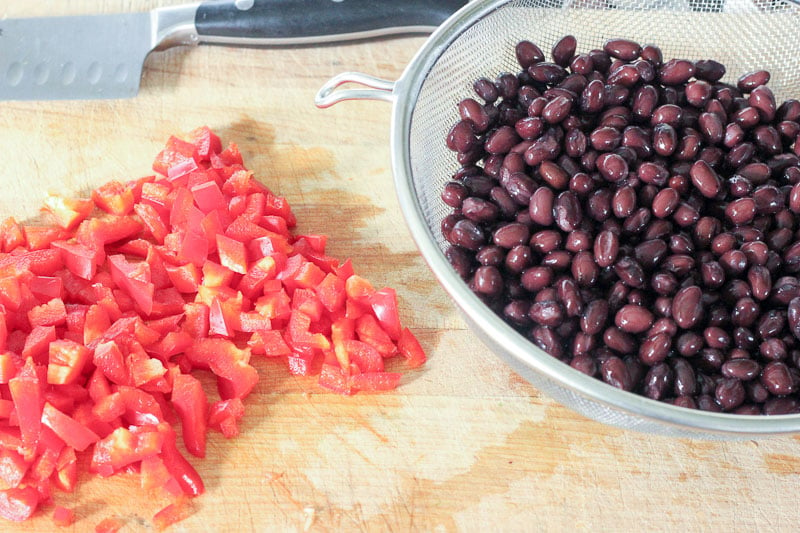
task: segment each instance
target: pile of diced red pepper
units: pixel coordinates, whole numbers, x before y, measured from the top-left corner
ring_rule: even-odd
[[[247,170],[234,143],[223,149],[219,138],[206,127],[195,130],[186,140],[172,137],[153,165],[156,175],[125,182],[112,181],[93,190],[90,200],[48,196],[44,208],[56,220],[54,225],[23,225],[9,217],[0,226],[0,516],[10,520],[27,520],[41,503],[50,501],[52,488],[73,491],[77,478],[77,453],[91,453],[90,470],[103,478],[120,472],[139,472],[143,489],[164,488],[176,501],[153,517],[160,527],[186,516],[185,499],[204,492],[202,479],[176,446],[180,435],[188,453],[203,458],[209,428],[233,438],[245,409],[244,399],[255,388],[259,375],[250,362],[252,354],[283,359],[292,374],[317,374],[320,386],[342,394],[393,389],[402,375],[384,370],[384,358],[402,355],[410,368],[421,365],[426,357],[414,335],[400,324],[396,294],[388,288],[378,290],[354,272],[351,261],[341,262],[325,254],[325,235],[294,235],[295,218],[286,200],[274,194]],[[194,371],[209,371],[215,377],[219,400],[211,401]],[[54,523],[67,526],[75,518],[71,509],[55,506]]]

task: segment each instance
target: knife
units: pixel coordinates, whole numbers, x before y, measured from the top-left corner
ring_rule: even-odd
[[[240,46],[275,46],[326,43],[408,33],[430,33],[468,0],[216,0],[161,8],[141,13],[8,19],[0,20],[0,100],[106,99],[132,97],[138,93],[144,60],[150,53],[175,46],[205,43]]]

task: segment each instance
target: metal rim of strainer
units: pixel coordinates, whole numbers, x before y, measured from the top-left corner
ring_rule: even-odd
[[[412,120],[418,96],[430,71],[444,52],[461,34],[493,11],[514,0],[478,0],[469,3],[453,15],[434,32],[417,52],[398,80],[394,83],[358,73],[346,72],[331,79],[317,94],[316,103],[318,107],[327,107],[343,100],[356,99],[385,100],[393,103],[390,136],[390,143],[394,180],[399,203],[411,235],[424,259],[441,285],[474,327],[479,328],[484,335],[502,347],[493,351],[513,367],[531,369],[583,398],[607,409],[620,412],[632,418],[642,419],[686,432],[687,436],[741,437],[800,432],[800,414],[765,416],[743,415],[710,412],[679,407],[615,388],[596,378],[585,375],[546,353],[492,312],[469,288],[451,266],[437,243],[436,237],[425,221],[425,214],[414,189],[410,156],[410,136]],[[378,90],[351,90],[334,92],[337,86],[347,82],[358,82]],[[785,0],[798,5],[798,0]]]

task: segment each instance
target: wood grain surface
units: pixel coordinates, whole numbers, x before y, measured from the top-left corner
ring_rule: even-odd
[[[396,79],[425,38],[407,37],[331,46],[255,49],[202,46],[154,54],[147,60],[140,95],[130,100],[78,102],[0,102],[0,214],[34,218],[47,190],[78,194],[110,179],[126,179],[149,174],[151,161],[169,135],[206,124],[240,147],[255,176],[289,199],[298,217],[300,231],[328,233],[331,255],[353,258],[356,268],[376,285],[397,288],[404,321],[417,332],[430,357],[427,366],[407,374],[399,390],[390,394],[342,397],[319,390],[313,379],[293,377],[276,363],[258,359],[261,381],[249,399],[240,437],[229,441],[212,432],[206,460],[191,460],[206,481],[207,493],[194,502],[195,514],[172,529],[176,531],[501,531],[646,530],[658,531],[796,530],[800,514],[796,496],[800,463],[800,436],[721,443],[661,438],[610,428],[578,416],[544,397],[495,358],[466,327],[416,251],[403,222],[392,184],[389,144],[390,105],[374,102],[348,102],[324,111],[314,108],[313,95],[329,77],[348,69]],[[55,493],[54,502],[74,509],[78,518],[72,531],[91,531],[103,518],[116,517],[126,524],[122,531],[150,531],[152,515],[168,502],[157,493],[142,493],[136,477],[123,475],[103,480],[85,476],[74,494]],[[141,10],[168,2],[90,0],[32,3],[0,1],[0,16],[13,16]],[[21,525],[0,524],[0,530],[53,532],[52,506],[44,506],[33,519]]]

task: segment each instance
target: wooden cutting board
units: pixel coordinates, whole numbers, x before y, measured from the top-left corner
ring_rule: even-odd
[[[257,177],[290,200],[298,217],[300,231],[329,233],[331,255],[353,258],[356,268],[376,285],[397,288],[404,321],[416,331],[430,358],[426,367],[408,374],[399,390],[391,394],[342,397],[319,390],[312,379],[293,377],[277,364],[258,360],[263,379],[249,399],[240,437],[230,441],[211,433],[206,460],[191,460],[206,481],[207,493],[195,502],[195,514],[172,529],[178,531],[332,531],[709,530],[795,530],[800,516],[796,495],[800,465],[800,438],[795,436],[724,443],[659,438],[611,428],[583,418],[545,398],[494,357],[468,329],[417,253],[406,229],[394,193],[390,165],[389,134],[390,105],[373,102],[349,102],[324,111],[313,107],[314,93],[330,76],[351,69],[395,79],[423,41],[420,36],[351,44],[283,49],[240,49],[209,46],[155,54],[147,60],[140,96],[132,100],[81,102],[0,102],[0,148],[2,152],[0,214],[33,218],[47,190],[82,194],[108,179],[126,179],[149,174],[151,161],[169,135],[206,124],[239,146]],[[73,531],[88,531],[104,518],[119,518],[127,531],[149,531],[153,514],[168,502],[161,495],[143,493],[133,475],[101,480],[85,476],[74,494],[55,493],[54,502],[74,509],[78,518]],[[140,10],[168,2],[107,0],[78,0],[38,6],[2,0],[0,14],[7,16]],[[18,526],[0,522],[0,530],[53,531],[52,506],[45,506],[31,521]]]

